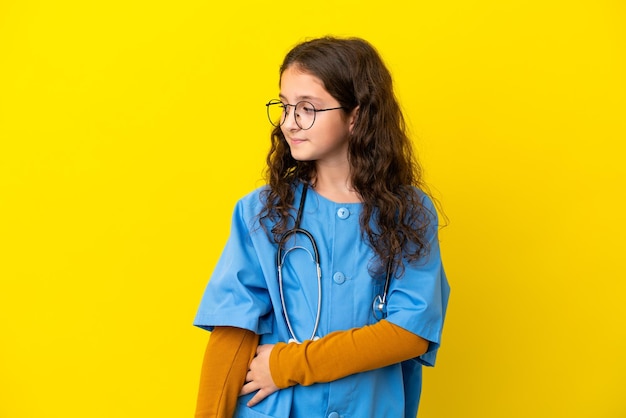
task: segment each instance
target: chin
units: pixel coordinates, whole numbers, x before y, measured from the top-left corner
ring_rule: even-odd
[[[314,161],[315,159],[308,155],[305,155],[297,153],[291,153],[292,158],[297,161],[302,162]]]

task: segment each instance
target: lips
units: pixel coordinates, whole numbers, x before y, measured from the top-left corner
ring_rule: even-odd
[[[296,145],[304,142],[307,140],[300,138],[290,138],[289,141],[292,145]]]

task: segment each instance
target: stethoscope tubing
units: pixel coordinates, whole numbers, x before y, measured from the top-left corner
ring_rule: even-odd
[[[318,290],[317,307],[315,321],[312,333],[310,339],[313,340],[318,338],[317,333],[321,316],[322,294],[322,280],[321,269],[319,259],[319,254],[316,243],[312,235],[309,231],[299,228],[294,228],[283,235],[277,256],[279,260],[278,267],[278,274],[279,290],[281,302],[285,320],[291,337],[290,342],[302,343],[295,335],[295,331],[291,323],[286,305],[282,272],[282,268],[285,258],[289,252],[298,249],[305,250],[310,256],[316,267],[317,284]],[[311,242],[313,249],[313,253],[303,246],[295,246],[283,252],[284,243],[289,237],[299,233],[304,234]]]
[[[322,294],[322,280],[321,265],[318,248],[314,237],[310,232],[300,227],[302,215],[308,189],[308,185],[305,182],[300,200],[297,216],[294,228],[287,231],[280,238],[276,255],[276,262],[278,278],[279,290],[283,314],[290,336],[289,342],[302,343],[297,337],[289,316],[285,300],[284,286],[283,282],[282,267],[286,257],[289,252],[296,249],[304,249],[311,257],[316,266],[317,282],[318,292],[316,316],[312,334],[310,339],[315,340],[319,338],[317,334],[321,316]],[[386,278],[382,295],[377,295],[372,304],[373,315],[377,320],[386,317],[386,311],[387,297],[389,290],[393,266],[393,256],[388,261],[387,265]],[[307,237],[311,244],[313,252],[302,246],[295,246],[287,250],[284,249],[286,243],[289,238],[298,234],[302,234]]]

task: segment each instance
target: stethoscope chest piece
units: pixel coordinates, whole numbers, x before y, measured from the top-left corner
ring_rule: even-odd
[[[388,295],[393,266],[393,257],[388,260],[387,266],[386,277],[382,295],[377,295],[374,299],[372,305],[372,312],[375,318],[379,320],[386,318],[387,314],[387,295]]]
[[[378,320],[380,320],[386,317],[387,312],[386,311],[386,302],[383,297],[383,295],[377,295],[374,300],[372,304],[372,312],[374,317]]]

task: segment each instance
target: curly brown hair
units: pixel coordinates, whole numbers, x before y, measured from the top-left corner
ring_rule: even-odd
[[[362,234],[374,251],[377,261],[369,266],[376,272],[380,272],[391,262],[402,271],[402,258],[411,263],[416,262],[429,250],[425,232],[432,217],[423,204],[418,189],[425,190],[421,168],[414,155],[411,142],[407,135],[405,121],[393,90],[391,75],[374,47],[364,39],[324,37],[300,43],[287,54],[280,68],[280,76],[290,65],[317,77],[348,114],[358,106],[357,118],[349,140],[348,159],[350,163],[351,184],[362,200],[363,208],[360,220]],[[281,129],[277,127],[272,132],[270,150],[267,157],[266,177],[268,185],[264,195],[264,208],[258,216],[273,225],[267,234],[277,242],[289,227],[296,185],[300,182],[308,183],[315,178],[316,168],[315,161],[297,161],[292,156]]]

